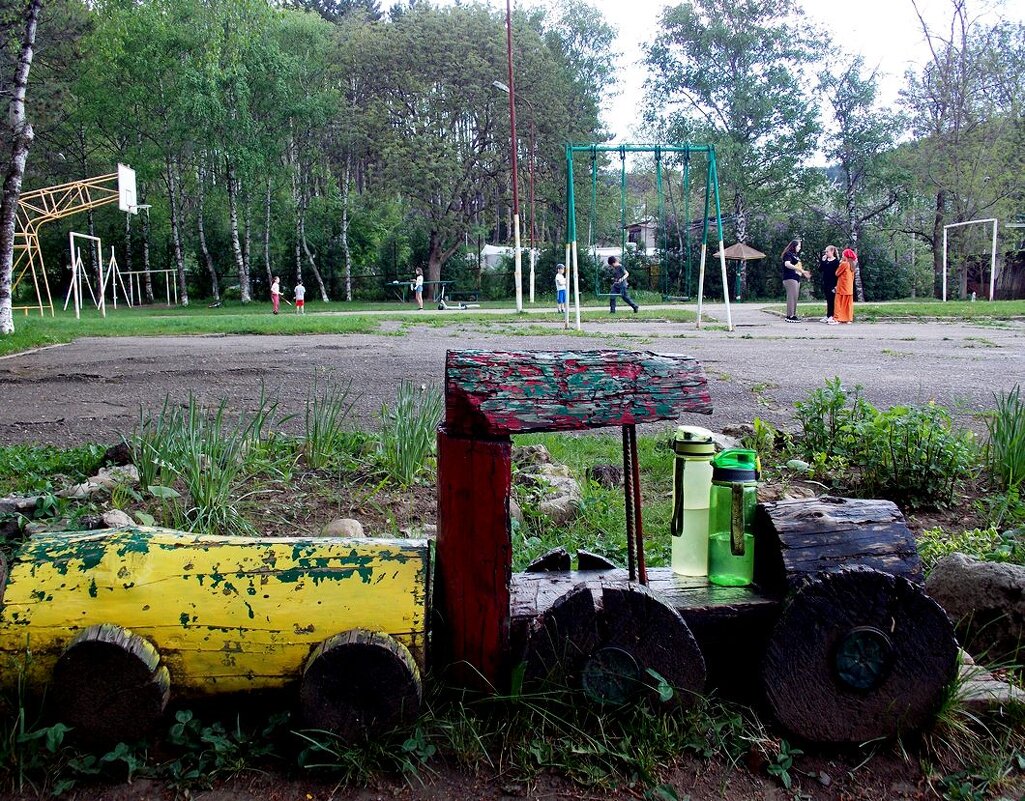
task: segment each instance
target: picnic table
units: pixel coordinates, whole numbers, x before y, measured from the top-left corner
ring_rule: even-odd
[[[389,287],[402,302],[407,302],[407,296],[411,291],[412,281],[395,281],[387,282],[385,286]],[[446,296],[447,287],[453,284],[455,281],[424,281],[425,294],[430,295],[428,287],[435,286],[439,287],[437,296],[434,300],[441,301],[445,300]]]

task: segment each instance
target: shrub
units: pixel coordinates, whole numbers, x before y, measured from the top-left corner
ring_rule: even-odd
[[[816,476],[831,479],[836,487],[857,495],[887,497],[912,508],[949,504],[952,499],[958,482],[975,468],[976,454],[971,433],[956,430],[946,409],[936,404],[894,407],[884,413],[877,410],[861,396],[861,388],[846,389],[837,377],[796,404],[797,416],[803,426],[803,436],[797,444],[798,449],[808,461],[817,466],[840,465],[840,470],[815,469]]]

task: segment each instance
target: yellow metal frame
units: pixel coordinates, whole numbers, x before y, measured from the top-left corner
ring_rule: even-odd
[[[89,179],[71,182],[24,193],[20,196],[15,226],[12,295],[26,274],[30,272],[36,293],[37,306],[13,306],[14,310],[23,310],[26,315],[35,308],[44,316],[47,305],[52,317],[55,313],[39,240],[39,228],[45,223],[119,201],[118,172]]]

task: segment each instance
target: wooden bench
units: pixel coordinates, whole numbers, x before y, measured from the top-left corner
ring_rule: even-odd
[[[478,289],[468,289],[464,290],[454,290],[447,293],[446,297],[451,300],[460,300],[472,302],[479,302],[481,291]]]

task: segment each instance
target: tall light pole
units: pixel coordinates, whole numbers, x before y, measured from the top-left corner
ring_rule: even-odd
[[[530,256],[529,263],[529,300],[530,304],[535,304],[536,266],[535,239],[536,228],[535,220],[534,174],[536,157],[536,112],[531,102],[525,96],[520,96],[515,99],[526,103],[531,114],[530,125],[529,150],[529,202],[530,206],[529,245]],[[499,90],[512,96],[509,86],[503,82],[495,80],[492,85]]]
[[[509,108],[511,132],[511,160],[512,182],[514,238],[514,274],[517,312],[522,312],[523,307],[522,288],[522,265],[520,247],[520,233],[517,150],[515,92],[513,64],[511,10],[511,0],[506,0],[507,10],[506,22],[507,30],[508,91],[509,99]]]

